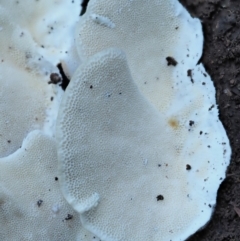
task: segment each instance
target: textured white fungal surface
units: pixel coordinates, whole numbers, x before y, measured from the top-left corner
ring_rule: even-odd
[[[209,220],[216,201],[217,190],[225,175],[225,171],[229,161],[231,152],[228,139],[219,118],[214,97],[215,92],[209,76],[204,76],[205,72],[202,65],[196,66],[191,73],[195,81],[193,85],[188,76],[174,79],[173,85],[177,87],[180,94],[174,96],[170,104],[172,113],[171,118],[162,113],[141,93],[133,80],[124,54],[119,49],[107,49],[89,58],[75,73],[63,98],[59,112],[57,126],[57,137],[61,187],[68,202],[80,213],[83,226],[105,241],[131,240],[150,241],[169,240],[175,241],[184,240],[205,224]],[[188,91],[181,92],[183,85]],[[202,82],[204,78],[205,84],[203,88]]]
[[[0,7],[0,224],[0,240],[51,241],[183,241],[206,224],[210,218],[216,202],[217,189],[224,178],[231,154],[229,142],[224,129],[218,117],[214,86],[202,64],[197,64],[202,53],[203,37],[200,21],[192,18],[177,0],[91,0],[85,14],[79,18],[81,0],[1,0]],[[48,84],[51,73],[58,73],[57,63],[61,63],[67,76],[72,78],[65,95],[59,85]],[[169,59],[176,62],[175,66],[169,64]]]
[[[24,31],[11,20],[8,12],[4,9],[0,7],[0,26],[2,26],[2,30],[0,33],[0,117],[0,157],[6,156],[17,150],[21,145],[28,132],[35,129],[44,129],[45,133],[53,136],[53,127],[55,122],[59,101],[58,99],[62,92],[61,88],[48,84],[50,73],[59,71],[56,67],[44,59],[36,50],[34,41],[28,31]]]
[[[76,32],[76,43],[79,55],[82,61],[84,61],[93,54],[110,47],[117,47],[123,49],[126,54],[133,78],[142,92],[158,109],[167,111],[176,93],[172,87],[172,81],[173,75],[179,68],[184,75],[188,69],[192,69],[197,63],[202,53],[203,38],[201,25],[199,19],[193,19],[177,0],[131,0],[116,1],[108,0],[90,0],[86,13],[80,20]],[[99,24],[92,16],[101,16],[102,19],[108,19],[114,24],[115,28],[110,28],[103,24]],[[166,57],[172,56],[179,63],[176,68],[166,68]]]
[[[4,241],[11,240],[19,240],[30,241],[34,240],[43,241],[64,241],[68,240],[85,241],[92,241],[94,235],[81,227],[79,215],[65,200],[60,190],[58,178],[56,141],[49,137],[38,131],[33,131],[27,137],[19,150],[5,158],[0,158],[0,202],[1,206],[0,213],[0,240]]]
[[[36,131],[30,133],[19,150],[6,158],[2,158],[0,162],[1,168],[0,180],[1,186],[1,220],[1,229],[0,234],[1,240],[66,240],[68,237],[75,238],[79,220],[78,216],[65,201],[62,196],[59,187],[59,182],[54,180],[58,176],[57,171],[57,164],[56,145],[55,141]],[[60,209],[58,213],[52,211],[52,205],[58,205]],[[68,214],[74,215],[74,219],[66,221],[65,219]],[[68,232],[64,231],[68,228]]]
[[[34,240],[55,241],[100,241],[97,236],[82,227],[79,215],[65,200],[60,190],[58,176],[56,142],[54,138],[55,132],[55,124],[59,103],[63,92],[60,86],[49,84],[51,73],[60,73],[55,65],[61,62],[66,74],[70,77],[80,63],[75,48],[73,34],[74,27],[79,17],[80,9],[80,1],[11,1],[2,0],[0,4],[0,128],[0,224],[0,241],[19,240],[30,241]]]
[[[14,16],[15,23],[19,25],[22,29],[27,30],[31,33],[36,44],[39,48],[39,52],[50,62],[54,65],[58,64],[60,61],[65,65],[65,69],[70,76],[79,64],[79,59],[75,52],[73,35],[76,23],[78,22],[81,9],[81,0],[51,0],[53,1],[45,0],[34,1],[32,0],[1,0],[0,5],[9,11],[11,16]]]
[[[79,55],[84,64],[76,71],[61,104],[57,127],[58,152],[62,190],[68,202],[80,213],[83,226],[105,241],[164,240],[179,241],[184,240],[203,226],[209,220],[216,201],[217,189],[225,176],[225,172],[230,160],[231,150],[225,131],[218,117],[218,111],[215,99],[215,90],[210,78],[201,64],[197,65],[202,53],[203,37],[200,21],[192,18],[177,0],[165,1],[161,0],[145,1],[115,1],[93,0],[89,3],[86,14],[81,18],[76,31],[76,42]],[[104,50],[110,47],[118,47],[126,53],[126,57],[118,50]],[[169,65],[169,59],[176,61],[176,66]]]
[[[23,140],[29,132],[36,129],[40,129],[50,136],[54,136],[55,128],[55,123],[59,104],[63,91],[59,85],[48,84],[51,73],[60,73],[56,65],[61,62],[65,72],[70,78],[73,73],[80,62],[75,50],[74,39],[74,30],[80,14],[80,0],[74,1],[59,0],[55,1],[41,0],[42,1],[22,0],[2,0],[0,4],[0,107],[0,114],[1,118],[0,133],[0,157],[6,156],[14,152],[20,147]]]

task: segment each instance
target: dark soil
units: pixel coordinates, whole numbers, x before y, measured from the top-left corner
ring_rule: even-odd
[[[240,241],[240,208],[240,180],[240,0],[180,0],[181,3],[188,9],[192,16],[200,18],[203,26],[205,43],[203,55],[201,60],[214,82],[217,93],[216,99],[219,106],[220,118],[224,125],[231,143],[232,151],[232,160],[227,172],[227,177],[222,184],[218,192],[217,203],[213,217],[206,227],[192,236],[188,241]]]

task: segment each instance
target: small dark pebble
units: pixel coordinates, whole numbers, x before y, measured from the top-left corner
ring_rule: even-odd
[[[48,84],[56,84],[62,81],[62,80],[58,73],[51,73],[50,76],[50,82],[49,80]]]

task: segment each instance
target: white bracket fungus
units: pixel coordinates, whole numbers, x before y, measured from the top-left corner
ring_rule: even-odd
[[[92,0],[76,31],[78,53],[84,63],[75,73],[63,99],[59,113],[57,128],[58,151],[62,190],[68,202],[80,213],[83,226],[105,241],[130,240],[154,241],[164,240],[179,241],[184,240],[203,226],[209,220],[216,201],[217,190],[225,175],[225,171],[230,159],[231,152],[228,139],[219,118],[215,98],[215,90],[211,80],[201,64],[197,64],[202,53],[203,37],[200,21],[192,18],[184,8],[176,0],[166,1],[161,0],[147,1],[116,1]],[[119,50],[107,49],[110,47],[118,47],[124,50],[129,64],[129,70],[124,56]]]
[[[17,150],[21,145],[28,132],[35,129],[44,129],[52,136],[51,128],[54,121],[52,117],[56,116],[53,108],[57,109],[57,105],[56,100],[58,91],[47,83],[50,73],[58,71],[56,67],[44,60],[40,54],[36,51],[34,43],[29,33],[20,29],[16,24],[12,22],[7,11],[0,7],[0,25],[2,29],[0,32],[0,112],[1,119],[0,136],[0,157],[6,156]],[[56,99],[51,102],[51,97]]]
[[[22,141],[31,130],[38,129],[42,129],[47,134],[54,136],[55,122],[62,91],[60,86],[47,84],[51,73],[60,73],[56,66],[60,61],[70,77],[79,63],[79,59],[76,54],[73,35],[75,25],[78,20],[80,11],[80,1],[47,1],[49,0],[36,1],[26,0],[22,1],[8,0],[2,0],[0,4],[0,114],[1,118],[0,139],[0,157],[6,156],[17,150],[21,145]],[[66,8],[72,13],[70,15]]]
[[[215,105],[214,97],[208,99],[208,89],[202,90],[201,80],[204,78],[210,90],[214,90],[209,77],[205,78],[201,73],[204,67],[200,66],[192,72],[196,82],[195,88],[188,78],[183,79],[186,86],[191,84],[190,92],[186,97],[182,97],[180,92],[171,102],[170,106],[180,103],[172,114],[174,118],[170,119],[164,115],[143,96],[133,81],[124,55],[121,51],[114,49],[108,49],[93,56],[76,71],[63,98],[59,112],[57,126],[58,155],[60,168],[60,179],[63,192],[68,202],[80,213],[83,226],[105,241],[130,240],[150,241],[168,240],[177,241],[184,240],[204,225],[209,219],[216,201],[217,190],[225,174],[231,153],[227,137],[214,109],[209,110],[210,103]]]
[[[73,29],[80,14],[80,1],[49,1],[45,0],[37,1],[22,0],[16,1],[8,1],[2,0],[0,6],[0,114],[1,118],[0,139],[0,223],[0,241],[17,240],[25,240],[64,241],[68,240],[85,241],[99,240],[97,236],[88,231],[81,226],[79,215],[65,200],[60,190],[58,179],[56,141],[50,136],[54,137],[56,116],[62,91],[58,85],[50,85],[49,83],[60,76],[56,64],[61,62],[70,77],[79,63],[73,44]]]
[[[81,241],[93,241],[93,235],[89,232],[81,227],[79,215],[64,199],[59,186],[57,166],[57,153],[55,140],[45,135],[38,131],[32,131],[24,141],[21,148],[11,155],[0,159],[0,222],[1,227],[0,232],[0,240],[4,241],[11,240],[18,240],[31,241],[35,240],[42,241],[61,241],[72,240]]]
[[[34,131],[27,136],[20,149],[11,155],[0,159],[0,172],[1,194],[0,201],[1,205],[0,214],[1,218],[0,221],[1,225],[0,236],[1,240],[51,240],[75,240],[79,226],[79,216],[66,202],[63,198],[59,186],[57,168],[57,160],[56,145],[54,140],[44,135],[37,131]],[[66,221],[68,214],[74,217],[72,220]]]
[[[91,0],[86,12],[77,25],[75,48],[73,33],[80,14],[80,1],[60,1],[2,0],[0,6],[0,113],[1,117],[0,140],[0,240],[4,240],[84,241],[99,240],[97,236],[104,241],[157,241],[161,240],[182,241],[206,224],[212,213],[216,200],[217,190],[224,177],[231,153],[228,139],[218,116],[214,87],[202,64],[197,64],[202,53],[203,39],[200,21],[192,18],[177,0]],[[57,121],[57,144],[54,138],[56,116],[62,92],[59,86],[48,85],[50,73],[59,73],[55,65],[61,62],[68,76],[73,76],[62,102]],[[57,145],[58,153],[59,173],[57,169]],[[60,192],[59,183],[67,201]],[[81,61],[81,66],[74,72]]]
[[[56,0],[52,1],[46,0],[35,1],[31,0],[1,0],[0,5],[10,12],[10,16],[14,16],[14,22],[24,30],[28,31],[32,36],[40,54],[44,56],[44,58],[55,66],[60,62],[64,65],[66,72],[71,76],[79,64],[79,59],[76,53],[73,34],[75,29],[75,26],[79,19],[79,15],[81,10],[81,0]]]
[[[123,50],[126,54],[133,78],[144,95],[158,108],[162,110],[169,110],[169,104],[175,95],[171,80],[174,74],[179,76],[178,72],[186,74],[188,69],[193,69],[196,65],[202,53],[203,37],[201,24],[198,19],[193,19],[177,0],[131,0],[114,1],[112,0],[90,0],[87,10],[80,20],[76,32],[76,43],[79,55],[83,62],[92,55],[104,49],[111,47],[117,47]],[[167,63],[166,58],[170,56],[177,60],[178,64],[176,67],[165,68]],[[114,28],[107,27],[109,21]],[[93,16],[100,16],[97,21]]]

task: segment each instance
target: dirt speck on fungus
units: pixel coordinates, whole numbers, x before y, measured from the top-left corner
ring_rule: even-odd
[[[172,118],[168,120],[168,124],[174,129],[177,129],[179,126],[179,124],[177,120]]]
[[[64,219],[67,221],[73,219],[73,215],[69,214],[66,215],[68,216]]]
[[[42,205],[43,201],[43,199],[42,201],[41,199],[37,201],[37,206],[40,207]]]
[[[232,157],[230,165],[227,171],[227,177],[223,182],[218,191],[217,202],[212,218],[204,228],[193,235],[186,241],[240,241],[240,218],[235,208],[240,208],[240,92],[238,88],[240,85],[240,1],[236,0],[179,0],[188,10],[193,17],[200,18],[203,26],[204,36],[204,50],[201,60],[214,83],[216,90],[216,97],[221,119],[231,143],[232,151]],[[213,107],[208,107],[210,111]]]
[[[168,66],[173,65],[171,66],[175,66],[179,63],[172,57],[168,56],[167,58],[166,56],[167,64]]]
[[[164,198],[163,195],[159,195],[156,197],[157,201],[161,201],[165,199]]]

